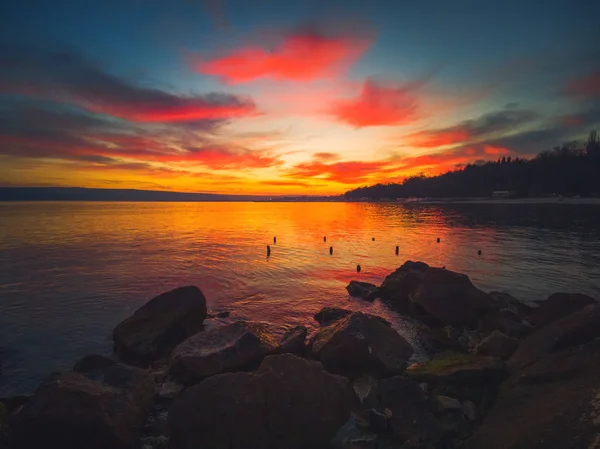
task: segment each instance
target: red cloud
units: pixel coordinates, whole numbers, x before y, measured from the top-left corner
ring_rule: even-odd
[[[595,97],[600,96],[600,70],[582,77],[572,80],[569,84],[567,88],[567,93],[574,96],[582,96]]]
[[[366,80],[358,97],[351,100],[341,101],[331,110],[334,116],[341,121],[357,127],[407,124],[418,120],[418,101],[413,91],[415,86],[393,86],[378,83],[372,80]]]
[[[327,164],[316,161],[312,161],[299,164],[293,167],[288,176],[295,178],[317,178],[347,184],[357,184],[364,181],[372,175],[376,174],[386,167],[387,162],[383,161],[365,162],[354,161],[333,163]]]
[[[352,38],[340,38],[326,37],[313,34],[301,34],[286,37],[279,46],[271,50],[256,46],[252,46],[234,52],[220,58],[196,63],[194,67],[197,72],[204,74],[221,77],[225,81],[231,83],[242,83],[251,81],[261,78],[270,78],[275,80],[308,81],[331,76],[347,68],[364,53],[369,46],[369,42]]]
[[[445,129],[441,130],[427,131],[414,133],[406,137],[405,143],[410,146],[424,148],[433,148],[441,146],[450,145],[467,141],[469,139],[470,135],[469,131],[465,129]]]
[[[320,152],[312,155],[313,160],[318,161],[324,162],[333,161],[339,159],[339,155],[335,153],[327,152]]]

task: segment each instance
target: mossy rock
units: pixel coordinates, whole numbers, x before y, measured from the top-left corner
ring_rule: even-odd
[[[471,386],[475,386],[483,384],[497,384],[506,378],[507,374],[506,364],[502,360],[492,357],[483,357],[469,354],[454,352],[447,352],[440,354],[430,361],[411,365],[406,371],[408,377],[419,382],[430,382],[434,384],[441,384]]]

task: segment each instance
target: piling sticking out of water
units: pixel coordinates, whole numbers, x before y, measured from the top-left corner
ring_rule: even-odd
[[[356,272],[360,272],[361,271],[361,267],[360,264],[357,264],[356,270],[358,271]]]
[[[271,252],[271,250],[270,245],[267,245],[267,256],[270,256]]]
[[[396,245],[395,250],[395,254],[398,255],[399,253],[399,247],[400,246]]]
[[[330,255],[334,254],[333,253],[333,248],[334,247],[330,246],[329,251]]]
[[[276,243],[276,237],[273,237],[273,243]]]
[[[323,238],[324,243],[325,242],[327,241],[327,237],[325,235]]]
[[[437,241],[437,243],[440,243],[440,239],[438,236]]]
[[[478,250],[478,255],[481,256],[482,254],[482,250]]]
[[[372,237],[372,241],[375,241],[375,239],[376,238]]]

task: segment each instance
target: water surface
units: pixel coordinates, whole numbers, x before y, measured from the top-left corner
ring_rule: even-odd
[[[479,204],[415,205],[348,203],[0,203],[0,359],[0,395],[30,392],[49,372],[70,367],[79,357],[91,352],[111,353],[110,330],[147,300],[164,291],[183,285],[197,285],[204,291],[212,311],[232,310],[231,319],[251,319],[266,322],[278,335],[298,323],[314,327],[312,315],[324,306],[338,306],[377,313],[389,319],[399,331],[411,339],[411,327],[377,300],[373,305],[348,297],[345,287],[351,279],[378,283],[408,258],[466,273],[483,290],[504,290],[526,301],[540,300],[557,291],[576,291],[600,298],[600,207],[593,205],[547,204]],[[271,257],[266,257],[266,245],[271,244]],[[361,264],[362,272],[356,273],[356,264]]]

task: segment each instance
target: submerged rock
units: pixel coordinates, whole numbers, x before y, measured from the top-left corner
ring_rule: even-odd
[[[203,322],[207,315],[206,298],[200,289],[194,286],[178,288],[162,294],[149,301],[137,310],[134,314],[117,325],[113,332],[113,337],[116,352],[121,359],[131,363],[146,365],[158,359],[168,356],[174,347],[187,338],[201,330]]]
[[[350,296],[351,296],[369,301],[373,301],[377,297],[378,293],[378,289],[375,285],[370,283],[353,280],[352,279],[346,288]]]
[[[299,355],[303,355],[306,351],[306,347],[305,343],[306,337],[308,331],[305,326],[296,326],[286,332],[280,340],[277,352],[282,353],[289,353]]]
[[[169,361],[169,373],[172,379],[180,383],[191,385],[216,374],[244,370],[258,365],[265,355],[272,353],[276,350],[277,344],[271,333],[261,323],[254,323],[240,321],[207,331],[198,333],[186,340],[175,348]]]
[[[169,414],[172,447],[179,449],[196,449],[200,447],[215,449],[283,448],[289,449],[327,448],[339,428],[347,419],[354,402],[353,394],[348,379],[325,372],[320,362],[303,359],[290,354],[267,356],[255,373],[240,372],[216,375],[184,391],[173,405]]]
[[[510,337],[496,330],[494,332],[482,340],[475,348],[475,353],[479,355],[497,357],[503,359],[507,359],[514,353],[518,346],[519,342],[516,338]]]
[[[452,325],[463,327],[475,327],[478,323],[479,319],[494,307],[492,299],[485,293],[475,287],[466,275],[443,269],[430,267],[424,272],[420,284],[410,296],[411,301],[430,316],[439,326]]]
[[[347,317],[319,330],[312,339],[310,344],[311,352],[314,358],[321,361],[326,369],[333,373],[340,374],[353,378],[365,373],[370,373],[376,376],[383,376],[401,373],[413,352],[411,345],[393,329],[377,318],[360,312],[355,312]]]
[[[583,308],[591,304],[597,304],[596,300],[586,295],[569,293],[555,293],[550,296],[544,301],[540,302],[540,306],[532,310],[530,316],[530,320],[533,325],[537,327],[542,327],[551,323]]]
[[[325,307],[314,315],[314,319],[318,322],[320,326],[327,326],[351,314],[352,311],[345,309],[337,308]]]
[[[32,398],[19,409],[10,416],[20,446],[29,448],[48,447],[48,444],[63,449],[78,449],[82,448],[99,449],[111,448],[124,449],[136,447],[154,394],[154,384],[149,374],[145,371],[118,363],[109,366],[97,367],[81,372],[66,372],[53,375],[38,388]]]

